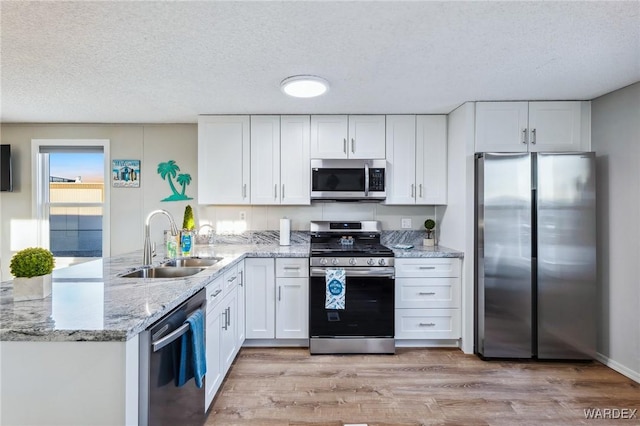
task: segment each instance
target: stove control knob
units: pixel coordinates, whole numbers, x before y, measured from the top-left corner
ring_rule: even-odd
[[[322,258],[320,259],[320,263],[322,266],[326,266],[328,262],[326,258]]]
[[[339,262],[337,258],[335,258],[331,260],[332,265],[337,266]]]
[[[372,259],[369,259],[367,262],[368,265],[373,266],[375,263],[376,262]]]
[[[384,258],[380,258],[382,259],[379,259],[378,264],[379,262],[379,265],[383,266],[387,263],[386,262]]]
[[[349,261],[349,264],[352,265],[356,265],[356,261],[357,262],[355,258],[351,258]]]

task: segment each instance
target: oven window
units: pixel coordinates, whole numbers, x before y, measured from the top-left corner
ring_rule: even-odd
[[[364,169],[334,168],[326,168],[322,169],[313,169],[312,174],[312,191],[331,191],[360,192],[364,191]]]
[[[345,310],[329,310],[325,308],[326,283],[324,277],[311,277],[309,302],[310,306],[310,317],[309,324],[311,337],[359,336],[378,337],[394,337],[394,280],[386,277],[353,277],[347,276],[346,283]]]

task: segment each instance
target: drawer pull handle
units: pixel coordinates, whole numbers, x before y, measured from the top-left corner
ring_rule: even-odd
[[[211,298],[212,299],[219,295],[222,291],[221,289],[218,289],[210,296]]]
[[[419,327],[420,326],[432,327],[436,325],[435,323],[419,323]]]
[[[434,266],[422,266],[418,268],[421,270],[433,270],[437,268]]]
[[[422,295],[434,295],[437,293],[433,292],[420,292],[417,294]]]
[[[300,270],[300,267],[294,267],[284,266],[283,269],[286,270]]]

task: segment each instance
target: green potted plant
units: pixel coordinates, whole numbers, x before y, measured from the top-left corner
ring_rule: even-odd
[[[427,219],[424,223],[424,226],[426,230],[427,236],[423,241],[423,245],[426,246],[435,246],[435,228],[436,224],[435,220],[431,219]]]
[[[55,263],[52,253],[47,249],[36,247],[31,247],[17,252],[12,258],[10,262],[10,271],[14,277],[13,284],[14,301],[32,300],[45,298],[51,294],[51,276]]]

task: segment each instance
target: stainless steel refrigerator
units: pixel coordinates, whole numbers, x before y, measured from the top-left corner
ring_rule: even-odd
[[[475,352],[485,358],[592,359],[595,352],[596,320],[595,301],[596,289],[595,155],[589,152],[573,153],[476,153],[476,250],[475,293],[476,309]]]

